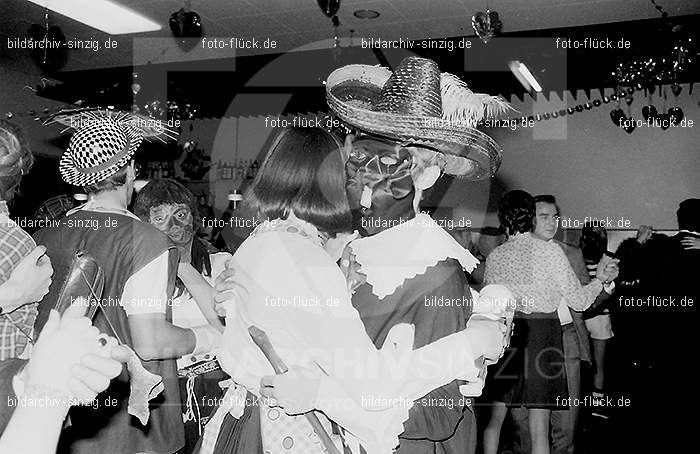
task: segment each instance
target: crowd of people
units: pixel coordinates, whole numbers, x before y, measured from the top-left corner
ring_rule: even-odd
[[[476,257],[420,209],[423,196],[443,174],[478,180],[492,177],[501,162],[501,147],[475,127],[425,126],[422,117],[455,118],[474,126],[485,114],[508,108],[500,98],[473,94],[454,76],[442,73],[433,61],[410,56],[393,70],[352,64],[334,71],[326,83],[329,108],[354,131],[344,137],[319,128],[283,128],[267,143],[266,158],[243,199],[248,211],[264,221],[232,253],[221,252],[197,236],[200,221],[195,196],[173,179],[153,179],[135,194],[137,171],[133,156],[144,137],[136,126],[106,117],[76,130],[58,166],[63,180],[89,194],[87,202],[60,215],[65,220],[29,235],[12,221],[7,207],[32,165],[32,153],[20,129],[0,120],[0,453],[220,453],[474,453],[478,446],[478,427],[483,427],[483,452],[497,453],[503,421],[509,408],[517,425],[519,450],[533,453],[574,452],[582,360],[596,364],[594,387],[599,399],[605,391],[605,345],[613,335],[607,304],[621,281],[649,282],[647,277],[634,278],[632,254],[643,254],[654,241],[649,228],[641,229],[635,244],[623,243],[618,254],[609,254],[603,231],[585,227],[579,247],[555,240],[560,212],[555,197],[515,190],[503,195],[498,208],[499,228],[483,229]],[[686,296],[697,290],[682,266],[698,266],[698,198],[681,204],[677,253],[666,262],[667,283]],[[103,271],[104,284],[74,298],[67,309],[57,304],[70,288],[77,250],[87,254]],[[491,407],[490,416],[477,425],[476,396]]]

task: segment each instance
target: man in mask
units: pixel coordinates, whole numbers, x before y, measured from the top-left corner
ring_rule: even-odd
[[[42,328],[60,293],[60,286],[70,269],[76,250],[86,250],[104,270],[105,280],[104,289],[94,323],[102,332],[112,335],[135,351],[148,371],[163,378],[164,392],[150,403],[150,418],[144,427],[127,412],[130,387],[126,373],[114,380],[106,392],[105,401],[115,404],[76,408],[71,413],[72,426],[60,442],[74,453],[108,452],[126,454],[145,452],[156,453],[172,453],[182,448],[184,441],[175,359],[187,354],[197,355],[211,350],[219,342],[220,333],[208,323],[185,330],[172,324],[170,301],[173,294],[179,254],[168,237],[127,210],[133,193],[136,174],[133,156],[143,139],[143,132],[128,123],[107,116],[93,118],[73,135],[59,165],[62,177],[67,183],[80,187],[90,196],[87,203],[67,213],[60,225],[44,228],[35,234],[35,239],[45,246],[56,271],[52,286],[40,309],[35,327],[37,332]]]
[[[464,271],[471,272],[479,262],[428,215],[419,210],[424,193],[445,173],[472,179],[490,178],[500,163],[500,147],[489,137],[475,129],[476,117],[500,110],[505,104],[493,97],[473,94],[454,76],[440,72],[434,61],[410,56],[401,62],[392,73],[383,68],[356,65],[340,68],[330,75],[326,87],[329,106],[343,121],[360,132],[357,136],[350,135],[345,141],[347,190],[355,228],[363,237],[350,243],[341,262],[354,292],[351,303],[359,312],[368,334],[378,348],[383,344],[391,328],[402,322],[415,326],[414,349],[466,328],[478,329],[470,288]],[[463,382],[453,381],[414,402],[399,440],[398,453],[474,453],[476,446],[476,422],[470,397],[481,393],[469,393]],[[464,121],[459,130],[452,129],[446,119],[451,114],[444,106],[452,106],[455,121]],[[473,109],[477,116],[462,116]],[[435,124],[426,122],[426,117],[434,117]],[[408,123],[414,127],[401,128]]]
[[[143,221],[151,224],[167,235],[178,248],[180,259],[175,293],[172,306],[174,326],[189,328],[210,323],[222,332],[224,327],[214,312],[212,276],[217,276],[226,269],[226,262],[233,257],[227,252],[210,254],[207,245],[194,234],[200,221],[195,198],[189,190],[175,180],[169,179],[158,179],[150,182],[139,192],[134,205],[134,212]],[[187,354],[177,360],[181,399],[183,403],[182,411],[185,424],[185,453],[191,453],[222,391],[218,383],[228,378],[219,365],[214,352],[208,351],[197,355]]]

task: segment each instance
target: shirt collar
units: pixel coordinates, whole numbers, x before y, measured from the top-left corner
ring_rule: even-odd
[[[421,213],[411,220],[385,230],[372,236],[353,241],[350,246],[357,262],[360,266],[360,272],[366,276],[368,282],[372,287],[372,292],[381,299],[392,293],[407,280],[425,272],[427,268],[447,259],[456,259],[467,272],[471,272],[479,262],[474,256],[465,249],[448,233],[443,229],[427,214]]]
[[[137,216],[129,211],[125,208],[122,209],[114,207],[103,207],[93,200],[90,200],[84,204],[72,209],[66,213],[66,216],[69,216],[81,210],[101,212],[106,213],[121,214],[128,217],[141,221]]]

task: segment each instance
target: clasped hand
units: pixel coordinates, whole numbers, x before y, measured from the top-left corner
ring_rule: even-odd
[[[614,259],[608,256],[604,255],[601,259],[597,266],[596,273],[596,278],[604,283],[608,283],[612,281],[618,277],[619,273],[618,262],[619,264],[619,259]]]
[[[119,346],[116,339],[101,334],[97,328],[93,327],[90,320],[83,316],[86,302],[80,298],[60,316],[57,311],[52,310],[37,342],[34,347],[31,358],[22,373],[25,389],[32,388],[52,392],[71,400],[86,403],[92,400],[109,386],[110,380],[122,372],[122,363],[128,359],[130,352],[127,347]]]
[[[317,397],[321,382],[321,373],[305,367],[294,366],[289,371],[282,374],[263,376],[260,382],[260,395],[266,399],[266,405],[273,407],[279,406],[284,409],[285,413],[292,415],[302,414],[310,411],[316,408],[317,404]]]

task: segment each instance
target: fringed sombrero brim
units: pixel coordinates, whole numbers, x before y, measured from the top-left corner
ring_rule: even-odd
[[[413,115],[373,110],[372,107],[379,98],[383,87],[392,75],[391,71],[383,67],[363,65],[349,65],[331,72],[326,83],[326,96],[329,107],[341,120],[363,131],[397,140],[413,143],[431,148],[444,154],[448,165],[444,169],[446,173],[472,180],[480,180],[492,177],[499,168],[502,158],[502,149],[491,137],[472,126],[486,115],[496,114],[488,111],[488,107],[482,107],[480,111],[462,107],[469,104],[469,100],[461,105],[458,98],[450,107],[451,112],[441,117],[420,115]],[[443,81],[447,79],[448,90],[456,91],[461,90],[460,96],[473,98],[488,96],[472,93],[458,85],[463,83],[454,76],[443,73]],[[494,103],[496,111],[502,106],[507,109],[507,103]],[[446,99],[442,99],[444,109]],[[487,102],[478,106],[488,106]]]
[[[78,130],[89,124],[97,122],[105,119],[113,121],[119,124],[133,129],[145,139],[150,141],[157,140],[164,142],[178,139],[179,133],[177,130],[168,126],[166,122],[148,117],[140,114],[101,108],[81,108],[62,110],[48,117],[42,124],[47,125],[56,123],[67,127],[60,132],[63,133],[71,129]]]

